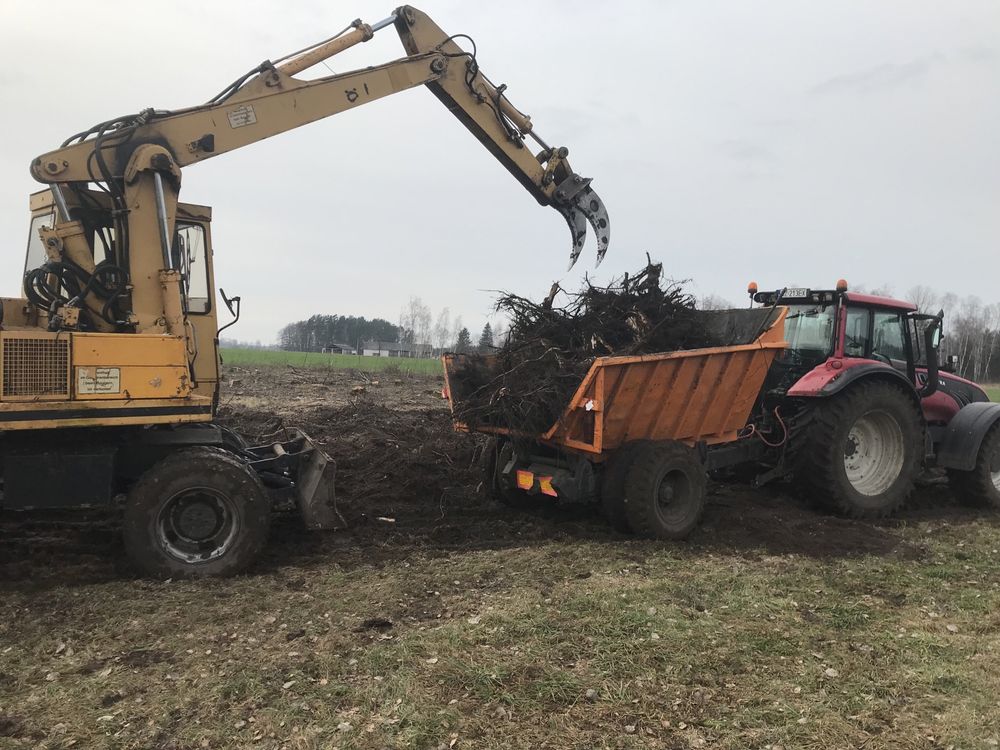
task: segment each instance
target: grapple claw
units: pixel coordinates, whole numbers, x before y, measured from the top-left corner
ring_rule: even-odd
[[[597,258],[595,268],[600,265],[607,251],[610,240],[610,220],[604,203],[588,184],[585,190],[578,194],[575,202],[592,227],[598,242]]]
[[[595,267],[600,265],[607,251],[610,239],[610,220],[603,202],[590,186],[591,180],[573,174],[557,186],[553,206],[564,216],[571,230],[573,243],[568,270],[572,269],[581,254],[586,241],[586,228],[588,221],[594,231],[598,244],[597,261]]]
[[[577,261],[582,251],[586,241],[587,229],[586,231],[587,224],[586,217],[574,206],[570,204],[556,205],[557,210],[563,215],[571,231],[573,243],[570,256],[570,261],[567,270],[571,270]]]

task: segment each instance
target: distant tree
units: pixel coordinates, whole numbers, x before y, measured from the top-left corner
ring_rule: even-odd
[[[449,307],[444,307],[437,316],[433,331],[433,343],[438,349],[442,350],[446,349],[451,341],[450,312]]]
[[[461,316],[456,316],[452,323],[452,332],[450,337],[448,346],[454,346],[458,339],[460,332],[464,326]]]
[[[361,341],[372,339],[397,342],[399,333],[398,327],[383,319],[375,319],[369,320],[363,317],[331,315],[314,315],[308,319],[291,323],[282,328],[278,335],[279,348],[290,351],[318,351],[333,344],[344,344],[355,346]]]
[[[714,294],[710,294],[698,299],[697,308],[704,310],[724,310],[733,308],[732,303],[723,297]]]
[[[472,349],[472,344],[471,335],[467,328],[463,327],[458,333],[455,348],[456,353],[469,353]]]
[[[494,340],[492,328],[488,321],[484,326],[478,344],[478,351],[484,353],[490,351],[494,345]]]

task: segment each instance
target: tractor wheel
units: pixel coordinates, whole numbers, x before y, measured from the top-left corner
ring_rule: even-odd
[[[600,494],[603,513],[613,528],[624,533],[629,533],[633,530],[629,524],[625,509],[625,482],[638,451],[649,441],[635,441],[621,446],[610,456],[603,467]]]
[[[502,480],[502,471],[514,456],[514,445],[509,439],[491,437],[484,450],[482,461],[483,477],[483,484],[487,489],[490,496],[502,504],[515,509],[524,510],[538,506],[538,500],[526,492],[507,486]]]
[[[992,427],[982,441],[974,469],[970,471],[949,470],[948,475],[950,484],[958,497],[964,502],[978,506],[992,507],[1000,511],[1000,422]]]
[[[810,429],[803,436],[796,472],[799,483],[826,507],[855,518],[880,518],[890,515],[904,504],[913,490],[920,463],[922,430],[920,414],[911,397],[899,387],[887,382],[875,381],[857,385],[817,407]]]
[[[226,576],[242,572],[256,559],[266,542],[270,520],[270,499],[254,471],[224,450],[210,447],[193,447],[173,453],[155,464],[140,477],[128,494],[124,523],[124,541],[129,558],[147,575],[164,578]]]
[[[637,535],[662,539],[683,539],[697,526],[704,509],[707,477],[704,468],[695,451],[680,442],[645,443],[636,453],[625,481],[625,510],[629,525]]]

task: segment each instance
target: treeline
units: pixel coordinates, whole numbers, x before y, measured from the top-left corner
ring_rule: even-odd
[[[288,324],[278,332],[278,348],[290,351],[320,351],[338,344],[360,349],[366,341],[404,344],[413,356],[433,356],[446,351],[464,353],[476,351],[487,352],[501,345],[506,335],[505,329],[501,326],[496,329],[487,321],[476,339],[459,316],[452,318],[448,307],[443,308],[435,315],[419,297],[412,297],[401,310],[398,325],[379,318],[369,320],[363,317],[334,315],[314,315],[307,319]]]
[[[307,319],[291,323],[283,327],[278,333],[278,345],[283,350],[307,352],[312,351],[320,351],[335,344],[345,344],[353,348],[369,340],[377,340],[389,342],[399,341],[400,328],[389,321],[380,318],[368,319],[362,316],[314,315]]]

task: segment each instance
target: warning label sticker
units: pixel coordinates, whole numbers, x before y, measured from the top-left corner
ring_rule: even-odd
[[[257,122],[255,111],[252,105],[246,104],[230,110],[227,114],[231,128],[239,128],[254,124]]]
[[[120,368],[94,367],[78,367],[77,372],[77,393],[83,395],[107,394],[120,393],[121,389],[120,382]]]

